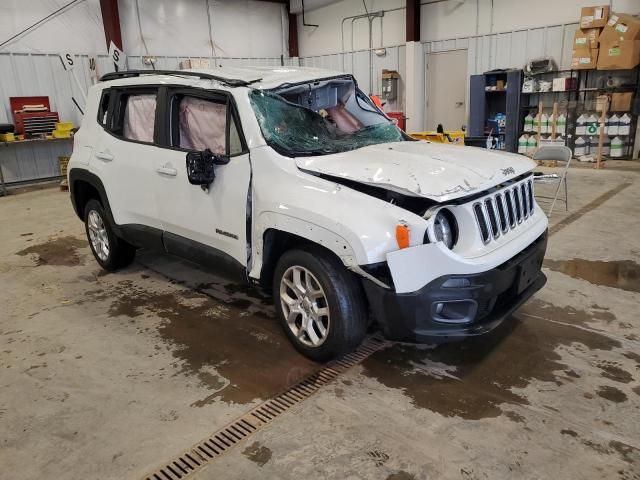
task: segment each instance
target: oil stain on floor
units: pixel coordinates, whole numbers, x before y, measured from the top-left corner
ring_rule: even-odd
[[[202,384],[210,388],[212,394],[193,404],[200,407],[218,399],[223,401],[244,404],[260,399],[266,399],[295,384],[319,368],[317,364],[299,354],[289,342],[277,321],[267,314],[259,311],[250,312],[235,306],[233,298],[227,302],[217,300],[190,290],[158,293],[144,289],[135,282],[124,280],[103,290],[87,292],[91,300],[111,300],[108,314],[112,317],[128,317],[143,325],[146,317],[158,317],[163,320],[158,329],[159,336],[172,348],[173,354],[179,362],[182,373],[197,377]]]
[[[397,344],[374,354],[363,362],[364,374],[373,377],[388,387],[402,390],[412,401],[415,406],[428,409],[449,417],[456,416],[474,420],[502,415],[501,404],[528,405],[528,400],[514,391],[525,387],[535,380],[560,384],[573,381],[580,376],[563,363],[556,347],[579,342],[591,350],[609,350],[622,347],[618,341],[585,328],[576,328],[571,325],[552,322],[539,318],[522,319],[513,316],[491,334],[459,342],[426,347]],[[570,313],[574,324],[586,324],[595,316],[613,317],[609,312],[596,310],[592,313],[573,309],[563,309],[538,301],[527,304],[525,312],[547,318],[564,318]]]
[[[78,250],[87,247],[88,244],[86,240],[77,238],[72,236],[65,236],[52,239],[44,243],[33,245],[18,252],[15,254],[20,256],[35,255],[36,266],[48,265],[57,266],[73,266],[80,265],[82,257]]]
[[[570,260],[557,260],[545,259],[543,265],[551,270],[563,273],[572,277],[585,280],[593,284],[616,288],[633,292],[640,292],[640,266],[635,262],[630,260],[618,261],[599,261],[579,259],[574,258]]]
[[[268,463],[272,456],[272,451],[268,447],[262,446],[259,442],[255,442],[247,448],[241,453],[246,457],[261,467]]]

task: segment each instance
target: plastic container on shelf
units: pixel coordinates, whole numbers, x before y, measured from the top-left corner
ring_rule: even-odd
[[[534,124],[534,119],[533,115],[530,113],[525,117],[524,122],[524,132],[533,132],[534,130],[533,126]]]
[[[527,147],[526,154],[529,155],[533,155],[535,152],[537,148],[537,140],[535,135],[530,135],[527,141]]]
[[[564,113],[562,113],[557,117],[556,124],[556,133],[559,135],[564,135],[566,132],[566,117]]]
[[[574,156],[577,157],[587,155],[588,151],[587,150],[587,141],[582,137],[578,137],[575,142],[574,147]]]
[[[545,113],[542,113],[540,117],[540,131],[543,135],[550,132],[549,123],[549,115]]]
[[[533,119],[533,130],[531,131],[537,132],[540,124],[540,115],[538,114],[536,114]]]
[[[618,135],[621,136],[626,136],[630,135],[631,131],[631,116],[630,116],[626,113],[625,113],[620,117],[619,122]]]
[[[528,137],[525,133],[519,137],[518,146],[518,153],[521,154],[525,154],[527,153],[528,143]]]
[[[606,136],[605,136],[603,140],[602,155],[608,156],[610,155],[610,151],[611,143],[610,137]]]
[[[596,115],[592,114],[587,118],[586,129],[586,134],[589,135],[595,135],[599,134],[599,119]]]
[[[586,133],[587,115],[583,114],[577,118],[576,123],[575,134],[578,135],[586,135]]]
[[[615,138],[611,140],[610,149],[610,156],[613,158],[619,158],[623,156],[624,145],[624,141],[617,136]]]
[[[610,136],[614,136],[618,135],[619,125],[619,116],[614,113],[614,114],[609,117],[608,121],[607,130],[607,134]]]

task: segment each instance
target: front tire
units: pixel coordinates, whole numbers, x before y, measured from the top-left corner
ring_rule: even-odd
[[[132,262],[135,256],[135,248],[116,236],[101,203],[95,199],[91,199],[86,204],[84,213],[85,229],[91,250],[96,260],[102,268],[108,271],[114,271],[127,266]]]
[[[273,287],[274,302],[278,316],[285,332],[298,351],[316,361],[325,361],[335,358],[355,349],[361,342],[366,332],[366,311],[361,288],[353,276],[335,256],[319,248],[292,250],[284,253],[275,268]]]

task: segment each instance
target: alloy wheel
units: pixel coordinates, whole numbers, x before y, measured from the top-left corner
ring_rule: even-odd
[[[289,329],[302,344],[315,348],[323,344],[329,332],[330,324],[330,313],[326,296],[316,277],[307,269],[301,266],[291,266],[283,274],[280,284],[280,297],[282,309]]]
[[[88,230],[91,243],[93,250],[101,261],[106,262],[109,256],[110,250],[109,239],[104,222],[99,213],[95,210],[91,210],[88,215],[87,222]]]

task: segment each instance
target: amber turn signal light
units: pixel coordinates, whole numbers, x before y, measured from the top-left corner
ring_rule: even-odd
[[[395,233],[398,246],[401,249],[409,247],[409,229],[407,225],[401,224],[397,224]]]

